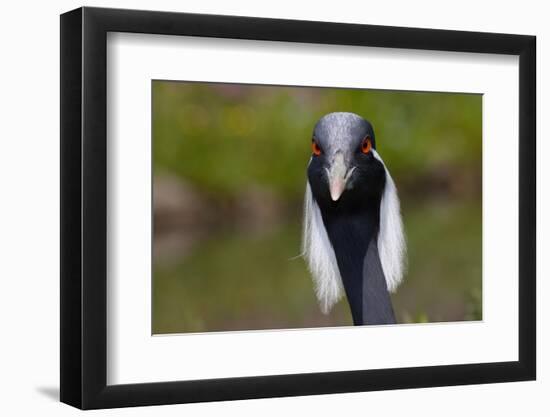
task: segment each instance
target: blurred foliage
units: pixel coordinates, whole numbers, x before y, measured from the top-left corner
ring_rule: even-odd
[[[287,328],[350,325],[352,320],[344,297],[326,317],[320,312],[314,294],[311,279],[302,259],[296,258],[300,244],[300,213],[296,212],[296,221],[259,236],[245,234],[229,229],[200,245],[185,259],[176,263],[158,264],[155,270],[153,333],[199,332],[206,331]],[[481,295],[481,242],[479,232],[479,209],[473,204],[457,207],[453,205],[442,208],[429,203],[407,209],[404,213],[407,223],[409,250],[409,271],[403,284],[392,297],[398,323],[419,323],[481,319],[481,298],[472,298],[472,292]],[[426,227],[426,218],[430,219],[430,226]]]
[[[374,126],[378,150],[395,178],[430,175],[432,169],[442,167],[448,171],[481,173],[481,95],[326,88],[305,88],[154,81],[153,86],[153,116],[155,172],[167,170],[213,191],[232,193],[244,184],[252,182],[272,189],[285,196],[297,196],[303,193],[305,167],[310,155],[310,141],[314,124],[324,114],[335,111],[354,112],[368,119]]]
[[[188,249],[177,252],[174,260],[155,255],[153,285],[153,333],[160,333],[349,325],[351,321],[345,299],[327,316],[321,314],[315,300],[311,278],[301,258],[295,258],[300,252],[301,202],[305,184],[305,171],[310,155],[310,139],[314,124],[322,115],[334,111],[352,111],[368,119],[374,126],[378,149],[399,188],[408,243],[409,267],[404,283],[392,297],[398,322],[420,323],[439,321],[477,320],[482,318],[481,239],[481,213],[482,100],[481,95],[346,89],[289,87],[153,81],[153,132],[154,172],[156,179],[173,177],[207,196],[209,206],[223,200],[223,210],[232,210],[229,202],[243,200],[243,189],[264,189],[283,203],[280,217],[273,223],[252,231],[239,226],[234,214],[218,222]],[[259,194],[258,202],[273,206],[274,199],[266,200]],[[185,235],[187,230],[174,228],[173,235]],[[155,232],[155,246],[165,237]]]

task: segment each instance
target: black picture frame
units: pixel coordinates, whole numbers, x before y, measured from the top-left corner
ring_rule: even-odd
[[[536,150],[535,138],[536,78],[536,38],[532,36],[288,20],[83,7],[61,15],[61,313],[61,401],[82,409],[88,409],[288,396],[532,380],[536,378]],[[121,32],[276,41],[517,55],[519,62],[519,355],[519,361],[505,362],[265,376],[118,385],[107,385],[106,246],[107,242],[106,41],[108,32]]]

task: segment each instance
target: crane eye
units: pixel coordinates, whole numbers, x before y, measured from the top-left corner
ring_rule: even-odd
[[[321,148],[319,146],[315,140],[313,140],[312,143],[312,151],[314,155],[319,156],[322,152]]]
[[[366,136],[363,141],[361,146],[361,150],[363,154],[367,154],[371,151],[372,145],[370,136]]]

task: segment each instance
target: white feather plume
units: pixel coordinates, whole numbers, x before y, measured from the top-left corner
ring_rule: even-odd
[[[332,307],[343,295],[343,286],[334,251],[325,228],[320,210],[312,195],[309,183],[307,182],[304,203],[304,214],[302,248],[302,253],[305,258],[314,281],[316,294],[320,304],[321,311],[326,315]]]
[[[400,210],[400,204],[395,184],[388,170],[379,154],[373,149],[373,154],[384,166],[386,174],[386,182],[381,201],[380,212],[380,220],[378,240],[378,250],[381,263],[389,292],[394,292],[401,282],[406,268],[406,242]]]

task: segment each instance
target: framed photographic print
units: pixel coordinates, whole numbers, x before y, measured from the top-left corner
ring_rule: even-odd
[[[535,257],[535,38],[531,36],[130,10],[82,8],[61,15],[61,401],[84,409],[530,380],[536,376]]]

